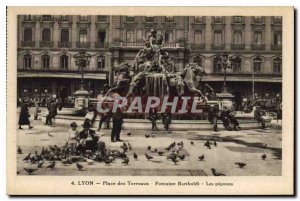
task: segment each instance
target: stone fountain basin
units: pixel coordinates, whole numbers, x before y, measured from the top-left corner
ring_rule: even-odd
[[[170,130],[177,130],[181,131],[192,130],[212,130],[213,125],[207,120],[173,120],[170,126]],[[81,127],[84,121],[84,117],[80,116],[75,116],[74,113],[67,113],[67,111],[60,111],[54,120],[54,124],[69,125],[73,122],[77,123]],[[151,130],[152,126],[150,121],[147,119],[124,119],[123,129],[134,130]],[[261,128],[261,124],[250,114],[237,114],[237,118],[239,122],[242,129],[254,129]],[[164,126],[160,118],[157,122],[157,126],[160,130],[164,130]],[[224,126],[220,120],[218,122],[218,130],[224,130]],[[267,118],[266,122],[266,126],[271,126],[271,118]],[[98,117],[94,124],[94,127],[97,128],[99,124],[99,117]],[[46,114],[42,114],[42,121],[45,122]],[[104,129],[107,126],[103,125]],[[110,128],[113,126],[111,124]]]

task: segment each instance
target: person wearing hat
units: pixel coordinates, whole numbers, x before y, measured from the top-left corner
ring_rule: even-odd
[[[70,126],[71,127],[68,132],[69,134],[68,145],[69,143],[71,154],[72,154],[76,153],[76,149],[78,144],[79,138],[79,134],[77,130],[77,124],[74,122],[72,122]]]
[[[30,129],[34,128],[30,125],[30,122],[29,117],[30,117],[28,105],[26,102],[23,102],[21,108],[19,119],[18,125],[19,123],[19,129],[22,129],[22,125],[27,125],[29,126],[29,130]]]
[[[266,128],[265,122],[266,124],[265,119],[266,111],[260,107],[258,106],[254,106],[253,109],[254,113],[254,117],[257,121],[261,123],[261,128],[264,129]]]
[[[91,129],[90,130],[91,125],[89,121],[85,121],[83,125],[83,129],[79,134],[80,143],[79,144],[79,149],[84,152],[85,150],[89,150],[94,151],[97,149],[97,145],[98,139],[95,135],[95,131]]]
[[[212,125],[213,123],[213,130],[216,132],[218,132],[218,125],[217,127],[218,121],[217,123],[218,119],[218,115],[219,111],[218,105],[210,105],[209,109],[208,110],[208,120]]]
[[[123,141],[120,138],[120,134],[122,127],[123,122],[123,118],[122,109],[119,107],[115,113],[113,113],[112,117],[113,121],[113,125],[111,135],[111,142],[119,141]]]
[[[232,129],[230,125],[230,121],[228,115],[229,111],[230,112],[228,108],[226,107],[224,107],[222,111],[220,113],[220,118],[223,123],[224,126],[226,130],[231,131]]]

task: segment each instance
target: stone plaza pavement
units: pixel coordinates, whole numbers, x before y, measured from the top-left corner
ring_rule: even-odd
[[[97,162],[90,166],[85,162],[81,162],[84,167],[85,171],[78,171],[75,164],[65,166],[58,161],[55,168],[51,170],[44,168],[39,169],[32,175],[97,175],[101,176],[114,175],[134,176],[138,175],[147,176],[212,176],[211,168],[215,168],[219,172],[226,174],[226,176],[277,176],[281,175],[282,163],[281,157],[282,147],[282,134],[281,129],[275,128],[268,128],[265,130],[259,129],[235,131],[222,131],[218,132],[208,131],[174,131],[171,133],[166,133],[162,131],[155,132],[155,137],[145,138],[145,133],[151,133],[151,131],[137,130],[123,130],[121,134],[121,138],[126,143],[130,143],[134,149],[127,153],[130,160],[129,165],[122,164],[122,160],[118,159],[109,165]],[[33,129],[29,130],[27,126],[23,126],[24,130],[17,130],[17,145],[22,148],[23,154],[17,154],[17,170],[21,176],[28,174],[22,169],[26,167],[36,168],[37,165],[24,162],[21,160],[29,153],[40,152],[42,148],[51,145],[63,146],[68,139],[68,127],[64,125],[45,126],[40,119],[35,121],[31,118]],[[159,157],[157,153],[150,153],[155,159],[147,161],[144,154],[149,153],[146,146],[151,145],[152,149],[164,150],[170,143],[175,142],[184,142],[183,152],[186,157],[176,165],[170,160],[166,158],[167,153]],[[101,141],[105,142],[108,148],[121,149],[122,142],[118,142],[114,143],[110,142],[110,130],[101,130],[100,132],[96,131],[99,136]],[[205,140],[216,140],[217,146],[212,145],[210,150],[204,146]],[[239,168],[234,162],[243,162],[247,164],[244,168]],[[203,161],[199,161],[198,157],[204,153],[205,158]],[[134,160],[133,155],[134,152],[138,154],[138,160]],[[266,161],[261,159],[262,153],[267,155]],[[45,161],[44,167],[50,163]],[[131,136],[126,135],[131,131]],[[78,130],[82,129],[80,124]],[[190,141],[194,142],[193,146]]]

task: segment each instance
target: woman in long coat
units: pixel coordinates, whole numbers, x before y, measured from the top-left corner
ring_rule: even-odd
[[[22,129],[22,127],[20,126],[24,125],[28,125],[30,130],[32,128],[34,128],[30,126],[29,116],[30,118],[30,116],[28,107],[26,103],[23,103],[21,107],[20,115],[18,125],[19,123],[19,129]]]

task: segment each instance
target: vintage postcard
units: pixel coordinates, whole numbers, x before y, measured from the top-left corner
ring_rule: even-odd
[[[7,7],[7,191],[8,195],[294,195],[294,7]]]

